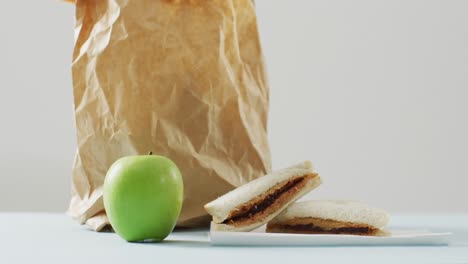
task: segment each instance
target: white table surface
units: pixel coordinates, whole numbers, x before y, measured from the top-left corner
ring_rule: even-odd
[[[208,230],[188,231],[175,231],[164,243],[128,243],[121,239],[115,233],[96,233],[78,224],[65,215],[61,214],[29,213],[0,213],[0,263],[110,263],[114,264],[121,263],[234,263],[280,263],[284,264],[303,263],[445,263],[468,263],[468,214],[394,215],[390,224],[391,228],[429,229],[442,232],[453,232],[453,242],[448,246],[376,247],[218,247],[209,245]]]

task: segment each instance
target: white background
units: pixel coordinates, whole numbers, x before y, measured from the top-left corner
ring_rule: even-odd
[[[466,168],[468,161],[468,1],[400,0],[311,1],[257,0],[259,24],[271,88],[271,107],[269,128],[274,167],[278,168],[305,159],[311,159],[324,179],[324,183],[310,198],[328,197],[361,200],[387,209],[392,212],[468,211],[468,174]],[[56,1],[5,1],[0,8],[0,211],[64,211],[68,205],[71,167],[76,143],[74,129],[70,64],[73,44],[74,6]]]

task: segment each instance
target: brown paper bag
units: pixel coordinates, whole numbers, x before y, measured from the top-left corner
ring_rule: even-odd
[[[73,217],[99,231],[108,224],[102,201],[102,185],[107,170],[114,161],[123,156],[144,154],[150,152],[166,156],[175,161],[183,174],[185,194],[183,207],[178,226],[191,226],[208,224],[209,219],[202,207],[205,203],[230,190],[268,172],[271,166],[267,134],[267,120],[269,93],[259,39],[254,4],[250,0],[76,0],[76,39],[72,66],[78,149],[73,169],[72,194],[69,212]]]

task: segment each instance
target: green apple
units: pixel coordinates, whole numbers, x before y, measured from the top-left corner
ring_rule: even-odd
[[[150,155],[124,157],[116,161],[110,168],[106,176],[103,189],[103,196],[106,213],[113,228],[122,238],[130,242],[146,240],[161,241],[168,236],[175,226],[181,210],[183,199],[183,182],[181,174],[174,162],[164,156]]]

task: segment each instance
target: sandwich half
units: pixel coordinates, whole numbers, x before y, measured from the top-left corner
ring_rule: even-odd
[[[250,231],[268,222],[292,203],[319,185],[321,180],[318,174],[314,172],[310,161],[306,161],[296,165],[276,171],[262,177],[256,179],[229,192],[204,206],[205,210],[213,217],[213,223],[212,228],[219,231]]]
[[[294,203],[268,223],[266,231],[272,233],[289,233],[312,234],[342,234],[355,235],[378,236],[389,235],[383,229],[389,220],[389,214],[380,209],[372,207],[362,203],[350,201],[328,200],[323,201],[307,201]]]

